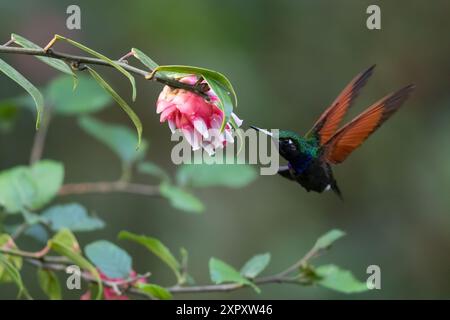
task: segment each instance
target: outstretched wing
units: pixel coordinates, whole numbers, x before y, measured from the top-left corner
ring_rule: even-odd
[[[387,96],[374,104],[361,114],[349,123],[340,129],[323,147],[323,155],[329,163],[336,164],[343,162],[347,158],[350,153],[358,147],[379,127],[391,116],[395,113],[409,96],[414,89],[414,85],[409,85]]]
[[[361,89],[366,83],[369,77],[372,75],[375,65],[374,65],[357,75],[344,89],[339,95],[328,109],[326,109],[314,125],[307,135],[309,137],[315,137],[319,139],[320,145],[324,145],[332,136],[336,131],[342,119]]]

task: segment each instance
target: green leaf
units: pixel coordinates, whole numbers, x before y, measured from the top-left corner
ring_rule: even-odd
[[[36,58],[56,69],[71,76],[73,79],[73,87],[76,88],[78,80],[76,75],[68,65],[62,60],[45,57],[40,56],[36,56]],[[44,49],[39,46],[25,38],[19,35],[13,33],[10,38],[17,44],[24,48],[39,49]]]
[[[103,292],[103,286],[102,281],[98,272],[96,268],[87,260],[79,253],[79,246],[77,241],[73,234],[67,229],[61,229],[49,242],[50,248],[61,255],[66,257],[79,267],[84,269],[91,273],[96,280],[98,286],[98,290],[96,299],[99,300],[102,298]]]
[[[37,114],[36,121],[36,129],[38,129],[40,124],[41,115],[44,109],[44,100],[42,95],[38,89],[32,84],[22,75],[16,70],[0,58],[0,71],[13,80],[27,91],[34,100]]]
[[[366,283],[358,280],[354,277],[350,271],[344,270],[334,265],[324,265],[315,269],[316,274],[321,278],[318,280],[318,284],[329,289],[330,289],[344,293],[354,293],[363,292],[368,290]]]
[[[177,279],[181,279],[180,270],[180,265],[178,261],[166,246],[162,242],[155,238],[142,235],[138,235],[125,231],[121,231],[118,237],[122,240],[130,240],[138,243],[144,246],[168,265],[171,270],[175,273]]]
[[[55,39],[58,40],[63,40],[96,57],[106,62],[110,65],[112,66],[128,78],[132,86],[132,100],[135,101],[136,97],[136,89],[135,80],[133,76],[121,66],[116,62],[101,54],[75,41],[64,37],[59,35],[55,35]],[[88,69],[91,70],[93,69]]]
[[[135,286],[142,292],[154,298],[164,300],[168,300],[172,299],[172,294],[166,289],[160,286],[155,284],[137,283]]]
[[[58,278],[54,272],[50,270],[42,269],[38,269],[37,274],[38,280],[40,287],[50,300],[61,300],[62,296],[60,283]]]
[[[152,162],[146,161],[138,164],[138,171],[141,173],[146,174],[157,177],[165,181],[169,181],[170,180],[169,176],[164,170],[154,163]]]
[[[187,164],[179,167],[176,178],[179,185],[189,185],[193,187],[201,187],[224,186],[232,188],[240,188],[247,185],[257,178],[257,174],[254,168],[248,165],[230,164]]]
[[[79,76],[79,83],[75,91],[71,87],[71,79],[66,76],[60,76],[51,82],[47,87],[48,97],[56,113],[63,115],[71,115],[84,114],[96,112],[101,110],[108,106],[112,100],[110,95],[98,85],[96,81],[90,77],[86,76]]]
[[[271,257],[270,253],[266,253],[264,254],[260,254],[253,257],[248,261],[246,263],[242,268],[240,272],[242,276],[252,279],[259,275],[267,266],[269,264]]]
[[[6,234],[0,234],[0,248],[16,250],[18,249],[16,245],[10,235]],[[23,262],[22,257],[13,255],[4,255],[6,261],[8,261],[15,269],[19,270],[22,268]],[[14,282],[15,280],[8,271],[6,267],[0,264],[0,282]]]
[[[209,268],[211,280],[216,284],[220,284],[225,282],[229,282],[234,283],[251,286],[257,293],[260,293],[260,289],[252,282],[243,276],[235,269],[231,266],[220,260],[215,258],[211,258],[209,262]]]
[[[138,137],[137,148],[141,145],[142,133],[142,124],[139,118],[136,114],[131,108],[114,90],[96,71],[89,67],[88,66],[88,71],[93,77],[113,98],[120,106],[126,113],[132,121],[136,129]]]
[[[189,193],[181,188],[172,185],[164,181],[160,186],[160,191],[161,195],[167,198],[170,202],[173,207],[187,212],[196,213],[200,213],[204,210],[204,206],[202,202],[197,198],[193,195]]]
[[[137,141],[136,137],[128,127],[119,125],[109,124],[88,116],[83,116],[78,122],[82,129],[95,138],[109,147],[121,160],[126,167],[130,166],[144,156],[147,149],[147,142],[144,140],[138,151],[135,148]]]
[[[96,217],[92,217],[88,216],[87,211],[84,207],[76,203],[53,206],[43,212],[41,216],[43,221],[48,224],[52,230],[57,231],[66,228],[74,232],[95,230],[103,228],[105,224],[102,220]]]
[[[140,61],[148,68],[151,70],[153,70],[157,68],[158,66],[158,64],[145,54],[143,52],[136,48],[132,48],[132,50],[131,50],[134,56]]]
[[[202,68],[190,66],[174,65],[166,65],[164,66],[159,66],[153,71],[156,72],[165,71],[199,75],[203,77],[210,87],[219,98],[219,107],[224,113],[224,117],[222,125],[221,131],[224,129],[225,125],[230,119],[233,108],[237,106],[237,96],[231,83],[224,75],[220,73],[213,70]],[[231,95],[233,98],[232,100]]]
[[[338,229],[333,229],[322,236],[317,240],[313,249],[317,251],[322,250],[328,249],[333,243],[342,237],[345,236],[345,232],[342,231]]]
[[[129,276],[132,270],[132,260],[128,253],[111,242],[103,240],[99,240],[90,244],[85,247],[85,254],[107,277],[112,278],[128,279]]]
[[[31,299],[30,294],[29,296],[28,292],[24,286],[19,270],[9,261],[5,255],[1,254],[0,255],[0,267],[4,270],[3,272],[8,275],[17,286],[19,290],[18,297],[20,297],[23,295],[29,299]]]
[[[62,164],[48,160],[43,160],[34,164],[30,167],[18,166],[11,169],[0,172],[0,206],[3,206],[7,212],[12,213],[20,212],[26,209],[38,209],[45,205],[55,197],[62,184],[64,176],[64,169]]]
[[[52,241],[57,242],[63,245],[73,251],[79,253],[80,251],[80,247],[78,242],[75,236],[69,229],[65,228],[63,229],[62,229],[53,236]]]

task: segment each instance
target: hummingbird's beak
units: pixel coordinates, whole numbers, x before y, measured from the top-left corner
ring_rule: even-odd
[[[251,125],[250,127],[258,131],[263,132],[263,133],[272,137],[273,137],[273,133],[270,132],[264,129],[259,128],[255,126],[253,126]]]

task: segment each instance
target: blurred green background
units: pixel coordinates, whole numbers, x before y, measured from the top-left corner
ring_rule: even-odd
[[[202,66],[224,72],[235,86],[239,99],[238,115],[247,123],[269,128],[285,128],[305,133],[353,76],[372,64],[377,63],[376,72],[350,112],[349,119],[378,98],[411,82],[417,84],[417,90],[402,110],[334,172],[345,197],[343,203],[332,193],[320,194],[308,193],[299,186],[276,176],[263,176],[244,189],[209,188],[195,191],[208,207],[203,215],[190,215],[172,208],[163,200],[123,194],[74,196],[58,198],[57,203],[79,201],[106,221],[108,227],[99,232],[79,233],[81,244],[103,238],[117,243],[133,256],[135,269],[139,272],[151,270],[156,283],[170,285],[174,279],[169,270],[156,258],[135,244],[117,240],[116,235],[121,229],[158,237],[176,252],[182,245],[190,251],[190,271],[198,283],[209,283],[208,260],[213,255],[238,268],[255,253],[272,252],[272,262],[266,273],[280,271],[294,262],[310,248],[317,237],[334,227],[347,231],[347,237],[315,263],[334,263],[351,270],[359,279],[366,279],[366,266],[373,264],[381,266],[382,289],[356,295],[344,295],[321,288],[286,285],[266,285],[258,296],[250,288],[231,293],[178,296],[189,298],[262,298],[267,299],[340,298],[448,298],[450,294],[450,196],[450,125],[450,44],[448,40],[450,3],[446,0],[427,2],[418,0],[386,1],[171,1],[135,1],[124,3],[101,1],[10,1],[2,3],[0,26],[0,40],[6,42],[13,31],[41,45],[46,44],[55,33],[75,39],[111,57],[120,57],[132,47],[141,49],[161,64],[182,64]],[[120,172],[120,163],[108,149],[82,132],[73,117],[58,117],[51,122],[44,158],[65,162],[66,182],[115,180]],[[155,102],[162,85],[138,80],[138,99],[132,105],[144,123],[144,137],[150,141],[149,157],[172,173],[175,169],[170,159],[171,143],[167,124],[161,125],[155,111]],[[0,170],[27,163],[34,134],[34,117],[24,111],[14,129],[0,135]],[[31,57],[0,55],[35,83],[42,86],[58,75],[53,69]],[[81,6],[82,30],[73,32],[65,28],[66,9],[71,3]],[[366,7],[371,4],[379,4],[382,12],[382,30],[369,31],[366,27]],[[100,69],[124,97],[130,97],[129,82],[115,71]],[[0,76],[0,99],[22,95],[22,89],[4,76]],[[118,106],[113,105],[98,115],[100,119],[130,124]],[[24,279],[33,296],[44,297],[37,286],[33,268],[24,267]],[[16,290],[12,284],[0,287],[0,298],[14,298]],[[57,45],[67,51],[79,52],[69,46]],[[75,298],[81,293],[73,293],[70,297]],[[25,241],[20,247],[28,249]]]

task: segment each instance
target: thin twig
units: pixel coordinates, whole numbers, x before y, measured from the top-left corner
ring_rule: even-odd
[[[47,133],[51,118],[51,110],[50,108],[46,108],[46,112],[43,113],[43,119],[39,130],[36,131],[33,144],[31,151],[30,158],[30,163],[31,165],[41,159],[44,150]]]
[[[159,187],[150,185],[131,183],[120,181],[114,182],[95,182],[81,183],[67,184],[62,186],[59,191],[59,195],[83,194],[96,193],[105,193],[116,192],[129,193],[150,196],[159,196],[160,194]]]
[[[17,54],[48,57],[65,61],[70,65],[79,64],[102,65],[100,66],[114,67],[106,61],[97,58],[75,55],[60,52],[51,50],[46,51],[42,49],[38,49],[15,47],[10,47],[2,45],[0,47],[0,53]],[[156,74],[151,80],[156,81],[174,88],[178,88],[188,90],[198,94],[207,99],[208,97],[204,90],[205,88],[201,85],[192,85],[181,82],[177,80]],[[145,78],[151,74],[153,70],[143,70],[130,65],[122,61],[116,61],[114,62],[126,70],[131,73],[141,76]]]

